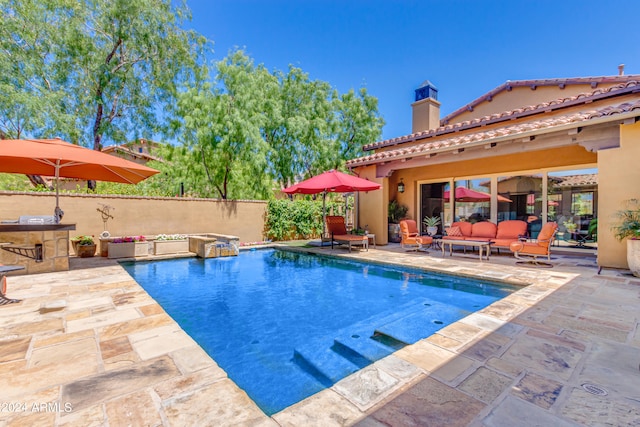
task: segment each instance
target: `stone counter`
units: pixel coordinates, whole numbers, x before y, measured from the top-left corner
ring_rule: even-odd
[[[0,252],[0,264],[25,266],[25,270],[20,270],[17,274],[33,274],[69,270],[69,231],[76,228],[75,224],[0,224],[0,244],[4,247]],[[36,255],[40,247],[42,251],[42,260],[39,261],[30,257]]]

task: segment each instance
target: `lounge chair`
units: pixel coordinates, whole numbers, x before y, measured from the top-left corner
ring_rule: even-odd
[[[402,240],[401,241],[401,247],[404,249],[405,245],[410,246],[416,246],[415,250],[422,250],[424,245],[429,245],[433,242],[433,238],[430,236],[421,236],[418,231],[416,221],[414,220],[401,220],[400,223],[400,228]]]
[[[13,303],[17,303],[22,300],[8,298],[5,296],[6,290],[6,273],[13,271],[24,269],[24,266],[12,265],[0,265],[0,306]]]
[[[326,216],[327,231],[331,237],[332,250],[334,243],[348,245],[350,253],[353,245],[365,247],[368,251],[368,237],[365,235],[355,235],[347,233],[344,217],[340,216]]]
[[[548,260],[552,259],[550,257],[551,246],[555,238],[558,226],[556,222],[549,222],[542,227],[536,239],[531,241],[518,241],[510,243],[510,249],[518,260],[540,266],[552,266],[551,264],[540,262],[536,259],[541,256],[546,256]],[[533,258],[532,260],[524,260],[521,256],[523,255],[529,256]]]

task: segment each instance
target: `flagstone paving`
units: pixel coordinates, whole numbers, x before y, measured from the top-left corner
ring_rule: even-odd
[[[552,269],[518,267],[511,256],[492,256],[491,261],[481,263],[469,256],[442,257],[440,252],[413,253],[392,245],[366,251],[320,248],[289,248],[379,263],[393,263],[422,269],[503,281],[523,286],[520,290],[410,346],[405,347],[312,396],[268,418],[226,374],[116,262],[102,258],[70,259],[71,271],[9,277],[8,296],[23,302],[0,307],[0,426],[140,425],[357,426],[367,427],[417,425],[478,426],[532,426],[619,425],[640,426],[640,280],[623,271],[606,269],[598,275],[594,258],[555,255]]]

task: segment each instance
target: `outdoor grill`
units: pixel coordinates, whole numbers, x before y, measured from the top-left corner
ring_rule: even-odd
[[[39,225],[44,224],[56,224],[55,216],[51,215],[24,215],[19,217],[18,224],[30,224],[34,225],[37,224]]]

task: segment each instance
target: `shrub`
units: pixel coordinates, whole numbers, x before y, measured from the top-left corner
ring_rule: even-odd
[[[273,200],[268,202],[265,223],[265,234],[267,238],[278,241],[287,240],[316,238],[320,236],[323,228],[322,207],[322,200],[311,200],[297,199],[292,201],[287,199]],[[333,209],[339,209],[343,207],[343,204],[327,200],[326,207],[328,213]]]
[[[640,239],[640,200],[634,199],[626,201],[626,209],[619,210],[616,214],[617,220],[617,224],[612,228],[617,239],[621,241],[626,238],[635,239]]]
[[[93,237],[94,236],[84,235],[83,235],[75,237],[70,240],[78,245],[91,245],[95,244]]]

